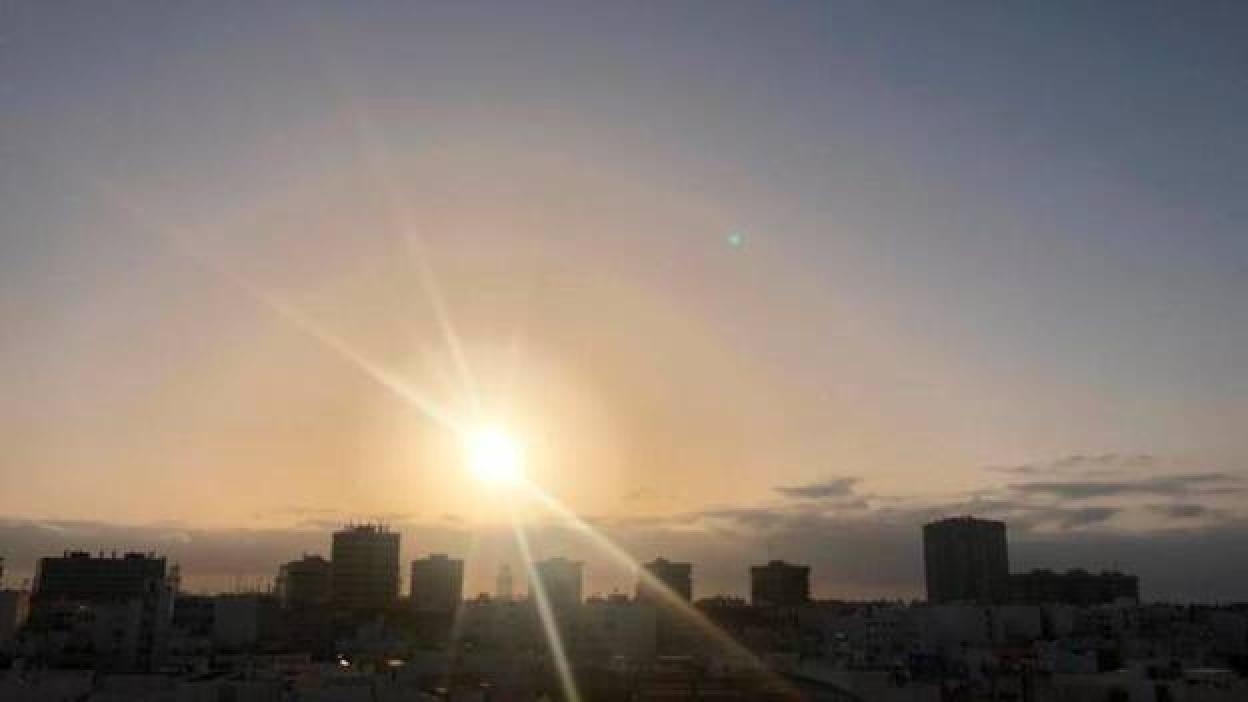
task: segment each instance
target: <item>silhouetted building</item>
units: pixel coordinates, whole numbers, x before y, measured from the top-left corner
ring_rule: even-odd
[[[3,589],[4,571],[4,559],[0,557],[0,651],[7,652],[18,631],[25,622],[29,613],[30,593],[24,590]]]
[[[715,595],[699,599],[695,605],[698,611],[715,626],[726,633],[739,639],[744,638],[746,630],[756,629],[762,625],[763,621],[762,615],[765,610],[750,606],[744,598],[727,595]]]
[[[658,650],[657,612],[655,608],[630,599],[625,594],[614,594],[606,597],[592,596],[586,600],[582,613],[577,639],[577,656],[583,660],[608,661],[618,660],[639,661],[652,661]]]
[[[1139,580],[1137,576],[1116,572],[1091,573],[1080,569],[1060,573],[1049,570],[1038,570],[1010,575],[1011,600],[1020,604],[1048,604],[1055,603],[1082,606],[1113,603],[1121,600],[1139,602]]]
[[[0,589],[0,651],[6,651],[29,615],[30,593],[24,590]]]
[[[642,565],[643,572],[651,577],[639,577],[636,590],[637,604],[648,605],[652,622],[654,646],[661,653],[674,655],[687,652],[695,646],[694,626],[685,613],[671,601],[672,596],[686,603],[692,602],[692,563],[672,562],[661,557]]]
[[[495,597],[499,600],[505,602],[511,602],[514,598],[514,579],[509,565],[503,564],[500,568],[496,581]]]
[[[642,568],[661,584],[687,602],[692,601],[692,563],[671,562],[663,558],[657,558],[653,561],[643,564]],[[636,595],[638,599],[655,599],[662,601],[662,597],[656,597],[652,586],[643,578],[638,581]]]
[[[411,561],[411,606],[415,611],[447,613],[456,611],[461,604],[464,572],[464,560],[450,558],[445,554],[432,554],[428,558]]]
[[[171,592],[175,598],[181,592],[182,586],[182,577],[180,564],[175,563],[169,568],[166,581]]]
[[[215,650],[233,652],[262,650],[276,642],[280,632],[280,605],[277,598],[269,594],[259,593],[233,593],[219,595],[213,598],[212,639]]]
[[[1009,597],[1009,570],[1005,522],[963,516],[937,521],[924,526],[924,559],[928,602],[932,603],[971,602],[986,604],[1005,603]]]
[[[751,567],[751,603],[755,606],[797,606],[810,602],[810,566],[788,564],[782,561],[774,560],[765,565]]]
[[[39,560],[35,580],[34,596],[39,601],[66,600],[86,602],[114,600],[146,596],[166,582],[166,560],[147,554],[130,552],[122,556],[94,557],[86,551],[67,552],[61,557],[47,557]]]
[[[583,566],[582,562],[568,560],[560,556],[535,563],[534,566],[536,575],[552,608],[556,610],[573,611],[582,601],[582,586]]]
[[[399,534],[381,525],[358,525],[347,527],[334,533],[332,538],[331,571],[331,602],[337,608],[347,610],[372,610],[392,607],[397,602],[399,589]]]
[[[195,638],[210,639],[213,631],[215,603],[215,597],[210,595],[179,594],[175,598],[172,619],[172,626],[181,636]]]
[[[150,669],[158,665],[163,654],[173,609],[172,591],[166,576],[166,560],[150,554],[134,553],[96,558],[85,552],[67,552],[61,557],[43,558],[38,562],[31,616],[33,629],[48,634],[42,638],[51,648],[40,652],[50,660],[75,663],[67,656],[84,648],[92,652],[91,662],[105,668]]]
[[[282,607],[297,609],[322,606],[330,601],[332,568],[331,563],[319,555],[304,555],[301,559],[285,563],[280,567],[275,589]]]

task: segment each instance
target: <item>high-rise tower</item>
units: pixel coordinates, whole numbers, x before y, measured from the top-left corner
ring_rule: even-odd
[[[1005,603],[1009,598],[1009,568],[1005,522],[963,516],[935,521],[924,526],[924,555],[927,595],[930,603],[966,602],[989,604]]]
[[[350,610],[372,610],[392,607],[397,601],[399,590],[399,534],[382,525],[350,525],[334,533],[332,539],[331,568],[331,602],[336,608]]]

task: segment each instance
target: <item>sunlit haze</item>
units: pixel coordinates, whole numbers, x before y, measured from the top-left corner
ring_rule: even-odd
[[[468,465],[473,474],[483,482],[495,487],[503,487],[516,484],[523,479],[522,449],[516,439],[498,427],[487,425],[468,430],[464,439]]]
[[[1236,3],[987,3],[958,14],[938,3],[754,2],[494,2],[321,3],[0,3],[0,536],[11,582],[32,576],[36,557],[70,548],[155,550],[182,564],[188,589],[213,590],[272,581],[277,563],[328,548],[330,532],[348,522],[379,521],[402,534],[403,561],[440,551],[465,558],[465,594],[492,590],[501,564],[524,573],[510,514],[522,524],[534,554],[584,560],[586,593],[631,592],[636,570],[586,536],[588,527],[637,561],[663,556],[696,564],[696,596],[749,591],[748,566],[777,558],[810,565],[817,597],[916,597],[923,592],[920,525],[941,517],[969,513],[1009,521],[1012,566],[1138,571],[1150,597],[1242,599],[1248,578],[1240,553],[1248,530],[1248,54],[1246,6]]]

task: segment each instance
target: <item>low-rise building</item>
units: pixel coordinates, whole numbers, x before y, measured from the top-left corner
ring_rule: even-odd
[[[31,601],[30,636],[28,643],[36,647],[36,654],[54,662],[66,658],[94,660],[102,667],[118,669],[151,670],[158,666],[164,653],[173,609],[172,589],[167,579],[165,559],[151,554],[135,553],[95,557],[85,552],[78,551],[39,560]]]
[[[330,602],[332,566],[330,562],[321,556],[305,554],[302,558],[284,564],[280,567],[275,586],[276,593],[282,606],[289,609],[302,609],[323,606]]]
[[[212,641],[216,649],[226,651],[247,651],[263,649],[276,642],[280,634],[281,615],[279,602],[274,595],[260,593],[220,594],[213,599]]]
[[[0,651],[7,651],[12,645],[17,634],[26,621],[29,614],[30,600],[30,593],[23,590],[7,590],[0,590]]]
[[[775,607],[787,607],[807,604],[810,600],[810,566],[795,565],[774,559],[765,565],[755,566],[750,569],[751,579],[751,602],[754,606]]]
[[[1080,569],[1069,570],[1063,573],[1045,569],[1039,569],[1024,573],[1010,574],[1010,586],[1011,600],[1018,604],[1065,604],[1077,606],[1088,606],[1122,601],[1139,602],[1139,580],[1137,576],[1116,572],[1093,573]]]
[[[445,554],[433,554],[426,558],[411,561],[411,581],[410,604],[413,611],[427,613],[453,613],[458,609],[462,601],[462,596],[464,573],[464,560],[450,558]]]

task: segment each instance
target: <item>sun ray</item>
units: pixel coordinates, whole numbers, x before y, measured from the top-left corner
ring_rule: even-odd
[[[420,231],[413,223],[414,218],[397,186],[388,157],[390,150],[384,148],[383,140],[366,107],[360,101],[347,97],[349,118],[362,159],[372,178],[376,183],[385,200],[391,226],[399,230],[405,248],[415,267],[417,279],[431,308],[460,380],[462,390],[473,413],[480,416],[482,404],[479,386],[468,362],[461,338],[453,324],[441,286],[429,260],[428,248]]]
[[[468,425],[441,406],[419,394],[401,377],[363,354],[298,308],[232,272],[197,247],[188,228],[159,222],[142,208],[127,200],[114,200],[116,204],[168,244],[172,249],[242,292],[258,304],[336,354],[384,388],[441,425],[463,437]],[[514,480],[545,507],[560,517],[614,562],[635,572],[664,602],[733,653],[766,673],[767,667],[752,654],[646,570],[629,554],[539,487],[517,475]],[[533,588],[532,592],[558,677],[566,698],[571,702],[580,702],[580,697],[564,643],[548,598],[534,567],[528,538],[520,521],[513,512],[512,527]],[[419,256],[418,265],[422,287],[429,299],[476,416],[480,416],[480,399],[458,337],[447,313],[431,269]]]
[[[543,584],[536,570],[527,535],[518,517],[513,511],[511,515],[511,523],[528,577],[533,596],[556,670],[567,702],[579,702],[581,698],[556,619]]]
[[[659,596],[663,604],[694,625],[736,658],[746,661],[754,668],[785,689],[791,688],[790,684],[772,670],[759,658],[712,622],[700,611],[639,564],[637,560],[607,537],[579,517],[555,498],[531,482],[525,482],[526,491],[540,503],[563,520],[619,566],[633,570],[651,591]]]
[[[143,227],[157,236],[172,250],[247,296],[259,305],[349,363],[384,388],[444,427],[455,429],[463,424],[451,412],[418,392],[400,376],[369,358],[295,306],[285,301],[229,270],[195,244],[195,239],[187,227],[163,222],[129,199],[117,197],[112,189],[101,186],[97,188],[111,196],[108,201],[126,213]]]
[[[466,613],[464,603],[460,601],[460,606],[455,609],[447,639],[448,643],[447,651],[448,653],[446,665],[444,669],[444,685],[449,687],[451,679],[456,672],[456,652],[463,633]],[[473,562],[478,551],[480,540],[479,534],[474,530],[470,533],[468,545],[462,558],[466,564]]]
[[[405,224],[406,240],[418,271],[418,278],[429,301],[449,352],[459,374],[469,405],[474,413],[478,415],[482,413],[482,398],[477,380],[469,365],[463,345],[447,310],[447,306],[438,281],[428,260],[424,241],[417,231],[409,227]]]
[[[468,465],[475,477],[494,488],[505,488],[510,487],[523,480],[523,459],[521,446],[514,438],[497,426],[486,424],[466,430],[461,437],[467,457]]]

